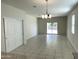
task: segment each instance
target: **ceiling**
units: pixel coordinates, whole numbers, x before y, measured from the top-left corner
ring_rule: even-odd
[[[45,8],[46,4],[45,0],[2,0],[2,2],[15,7],[23,10],[27,12],[25,13],[27,13],[34,16],[39,17],[43,14],[45,14],[46,6]],[[48,11],[53,17],[58,16],[64,16],[68,14],[69,12],[74,6],[75,5],[77,4],[78,0],[48,0]]]

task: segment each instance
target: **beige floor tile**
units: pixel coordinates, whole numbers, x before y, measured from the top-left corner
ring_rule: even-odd
[[[9,53],[19,54],[22,55],[26,55],[27,57],[28,58],[22,57],[24,56],[20,57],[17,57],[17,59],[23,59],[21,58],[30,59],[73,59],[72,51],[73,53],[74,51],[74,50],[68,40],[65,36],[57,35],[39,35],[37,36],[32,38],[28,40],[27,39],[27,44],[24,45],[19,47],[13,51]],[[4,59],[6,58],[1,58]]]

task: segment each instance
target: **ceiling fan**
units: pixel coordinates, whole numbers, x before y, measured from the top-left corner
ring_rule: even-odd
[[[42,19],[48,19],[49,18],[50,19],[52,17],[51,14],[48,13],[48,0],[45,0],[46,4],[46,14],[44,14],[42,15]]]

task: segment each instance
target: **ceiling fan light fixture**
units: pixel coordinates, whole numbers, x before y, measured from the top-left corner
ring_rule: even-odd
[[[52,17],[48,12],[48,0],[44,0],[46,1],[46,14],[44,15],[42,15],[42,19],[47,19]]]
[[[44,17],[47,19],[48,18],[47,13]]]
[[[42,17],[43,20],[45,18],[43,14]]]
[[[49,18],[52,18],[51,14],[50,16],[49,14]]]
[[[49,14],[44,14],[46,15],[42,15],[42,19],[48,19],[49,17],[49,19],[53,17]]]

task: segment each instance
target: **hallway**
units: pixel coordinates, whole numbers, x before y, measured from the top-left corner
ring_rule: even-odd
[[[26,55],[26,59],[74,59],[73,56],[73,54],[71,53],[75,52],[71,45],[65,36],[55,35],[39,35],[35,37],[34,37],[31,39],[27,40],[27,44],[20,47],[19,47],[10,53],[14,54],[25,55]]]

